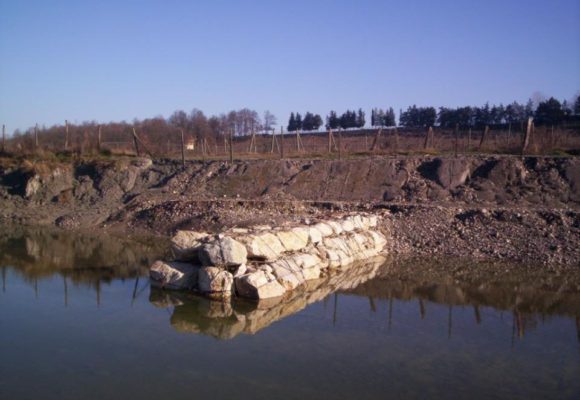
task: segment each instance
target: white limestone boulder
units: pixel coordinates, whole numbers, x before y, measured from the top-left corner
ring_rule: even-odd
[[[326,237],[331,236],[335,233],[334,232],[331,226],[326,223],[322,222],[319,222],[312,227],[320,232],[323,238]]]
[[[284,258],[286,259],[281,259],[274,262],[269,265],[273,274],[277,279],[278,282],[287,290],[292,290],[304,283],[304,278],[300,267],[296,264],[292,258]]]
[[[264,232],[258,234],[241,237],[237,240],[245,244],[248,255],[248,257],[269,261],[277,259],[285,250],[285,248],[277,236],[268,232]]]
[[[245,246],[241,243],[228,236],[221,237],[218,237],[208,242],[203,244],[199,250],[199,257],[203,266],[224,266],[228,267],[233,266],[238,266],[247,262],[247,251]]]
[[[299,227],[288,230],[277,232],[276,235],[282,244],[286,251],[296,251],[300,250],[304,248],[308,245],[309,237],[309,232],[307,228]]]
[[[199,269],[198,287],[199,291],[205,294],[220,294],[224,296],[229,296],[232,292],[234,279],[231,273],[226,270],[216,267],[203,267]]]
[[[178,230],[171,240],[171,247],[174,258],[179,261],[198,261],[198,252],[202,245],[204,240],[205,240],[209,237],[209,233],[183,230]]]
[[[238,277],[234,280],[237,293],[242,297],[253,299],[264,299],[280,297],[287,291],[276,279],[274,275],[258,269],[258,271]]]
[[[191,264],[178,262],[166,262],[158,260],[154,262],[150,268],[150,278],[153,286],[167,289],[178,290],[191,290],[197,288],[199,267]]]

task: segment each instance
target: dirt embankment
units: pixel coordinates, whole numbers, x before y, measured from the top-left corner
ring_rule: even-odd
[[[378,157],[346,160],[289,160],[222,162],[190,162],[183,171],[180,164],[172,161],[127,160],[82,162],[72,165],[15,165],[0,167],[0,223],[52,224],[65,228],[79,229],[96,227],[167,234],[178,228],[194,227],[208,230],[266,222],[275,224],[288,219],[314,219],[325,214],[353,210],[372,210],[385,214],[384,228],[394,236],[392,251],[507,259],[537,263],[578,265],[580,258],[580,159],[532,157],[393,158]]]

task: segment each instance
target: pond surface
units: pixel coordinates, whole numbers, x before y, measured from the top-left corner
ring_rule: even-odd
[[[196,297],[150,289],[147,277],[147,265],[164,250],[158,241],[130,241],[112,237],[87,237],[43,231],[26,231],[0,235],[0,262],[2,277],[0,296],[0,398],[5,399],[182,399],[269,399],[502,398],[511,399],[580,398],[580,299],[577,273],[469,263],[464,261],[432,262],[413,260],[390,262],[372,271],[366,280],[360,271],[355,285],[341,285],[336,292],[312,291],[283,304],[265,306],[248,303],[221,304]]]

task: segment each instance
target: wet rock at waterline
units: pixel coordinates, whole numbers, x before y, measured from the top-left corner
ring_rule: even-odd
[[[181,290],[192,290],[197,288],[198,276],[199,267],[191,264],[179,262],[173,262],[155,261],[153,265],[150,268],[150,277],[153,284],[155,286],[168,289]]]
[[[234,294],[246,298],[258,300],[281,298],[312,281],[316,281],[328,275],[330,270],[340,269],[355,262],[368,259],[382,252],[387,242],[386,238],[377,228],[379,219],[374,215],[356,214],[309,224],[265,229],[261,226],[246,228],[233,228],[215,236],[200,232],[178,231],[172,240],[172,247],[175,257],[180,260],[188,260],[190,264],[156,262],[151,268],[151,278],[157,286],[170,289],[192,290],[213,297],[227,298]]]

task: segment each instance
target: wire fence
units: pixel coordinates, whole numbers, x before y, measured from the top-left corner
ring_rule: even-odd
[[[331,130],[315,132],[274,132],[236,136],[225,134],[213,136],[197,136],[179,129],[161,134],[149,131],[140,131],[134,127],[121,132],[109,132],[99,127],[76,130],[74,134],[69,133],[44,135],[36,130],[16,138],[6,139],[4,134],[0,151],[6,154],[25,154],[46,152],[85,155],[95,154],[148,156],[155,158],[212,160],[298,158],[348,158],[369,155],[462,154],[482,154],[577,155],[580,148],[580,130],[576,127],[534,127],[533,122],[529,120],[527,125],[521,124],[513,129],[509,126],[447,129],[437,127],[421,128],[386,128],[347,130]]]

